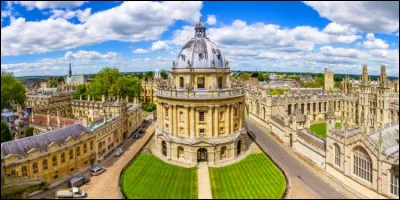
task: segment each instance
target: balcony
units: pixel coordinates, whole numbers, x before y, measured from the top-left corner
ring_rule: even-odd
[[[236,97],[242,96],[246,93],[245,92],[244,88],[235,88],[219,89],[215,90],[201,89],[188,90],[184,89],[168,89],[158,88],[156,96],[163,97],[181,99],[189,98],[196,99],[220,99]]]

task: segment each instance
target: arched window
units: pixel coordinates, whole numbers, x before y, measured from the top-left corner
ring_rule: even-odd
[[[222,87],[222,77],[218,77],[218,88],[221,89]]]
[[[340,150],[340,146],[339,148],[338,144],[334,144],[335,152],[335,164],[340,167],[341,165]]]
[[[184,77],[179,77],[180,88],[183,88],[184,86]]]
[[[177,155],[178,159],[183,158],[184,160],[184,151],[183,147],[179,146],[177,150]]]
[[[166,142],[164,141],[162,141],[162,154],[165,156],[167,156],[167,149]]]
[[[33,172],[33,174],[37,174],[38,172],[38,164],[36,161],[35,164],[34,162],[32,166]]]
[[[371,183],[372,183],[372,162],[370,157],[366,151],[362,148],[361,147],[357,147],[353,152],[353,174]]]
[[[264,106],[263,108],[263,119],[267,118],[266,117],[266,111]]]
[[[227,156],[226,155],[226,151],[227,147],[226,146],[222,146],[224,147],[221,147],[220,158],[220,160],[222,160],[226,158]]]
[[[260,105],[258,101],[256,101],[256,111],[257,115],[259,115],[260,107]]]

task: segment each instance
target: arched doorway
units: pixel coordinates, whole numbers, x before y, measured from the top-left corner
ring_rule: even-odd
[[[241,153],[241,140],[239,140],[237,144],[237,155],[238,157]]]
[[[197,152],[197,158],[198,162],[203,162],[203,161],[207,162],[208,160],[208,158],[207,149],[203,148],[200,148]]]
[[[164,141],[162,141],[162,154],[165,156],[167,156],[167,149],[166,142]]]

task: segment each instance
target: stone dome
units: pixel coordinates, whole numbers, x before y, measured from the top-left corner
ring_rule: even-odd
[[[185,44],[178,55],[175,67],[184,68],[189,66],[195,68],[205,68],[214,67],[221,68],[225,66],[225,58],[214,42],[211,41],[206,35],[206,29],[200,19],[195,28],[195,36],[189,41]]]

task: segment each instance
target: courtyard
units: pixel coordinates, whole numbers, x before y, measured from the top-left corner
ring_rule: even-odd
[[[326,139],[326,122],[324,122],[320,123],[312,124],[310,127],[310,132],[318,137],[322,139]],[[336,122],[335,127],[337,128],[341,128],[341,124],[340,122]]]
[[[122,191],[125,197],[131,199],[139,198],[152,199],[160,198],[163,199],[169,199],[173,198],[178,199],[196,199],[198,196],[197,173],[197,168],[186,168],[168,164],[164,162],[152,154],[144,153],[140,153],[132,163],[123,173],[121,179],[121,185]]]
[[[217,168],[209,168],[211,185],[213,198],[220,199],[225,199],[229,198],[233,199],[246,198],[282,198],[285,191],[286,185],[285,177],[279,168],[263,153],[258,153],[256,154],[251,154],[238,163],[223,167]]]

